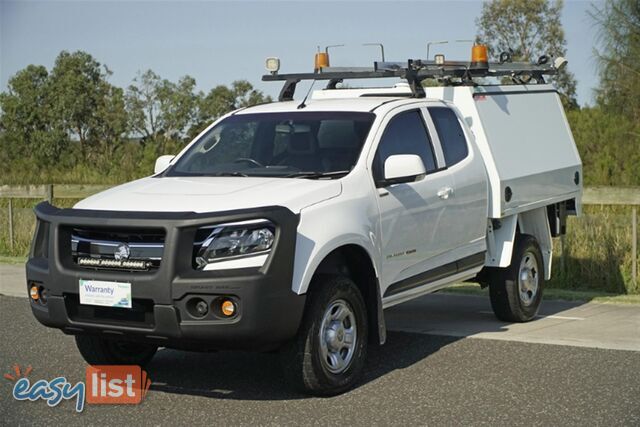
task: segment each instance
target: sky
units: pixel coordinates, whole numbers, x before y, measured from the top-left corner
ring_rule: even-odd
[[[482,1],[340,1],[299,0],[295,2],[267,1],[63,1],[0,0],[0,91],[5,91],[10,77],[29,64],[40,64],[50,69],[60,50],[88,52],[113,72],[109,82],[121,87],[127,87],[139,72],[150,69],[173,82],[188,74],[196,79],[198,89],[206,92],[217,84],[228,84],[237,79],[246,79],[269,95],[276,96],[281,84],[260,82],[266,56],[278,56],[281,60],[281,72],[311,72],[313,67],[313,57],[318,45],[346,44],[331,51],[331,66],[367,66],[379,58],[379,49],[362,43],[384,43],[386,60],[403,61],[410,58],[425,58],[428,41],[450,40],[449,44],[431,45],[431,54],[440,53],[451,59],[467,59],[470,54],[470,43],[453,43],[454,40],[473,39],[476,33],[475,19],[480,15]],[[576,76],[578,101],[581,105],[593,104],[593,89],[597,84],[597,72],[593,54],[595,27],[587,13],[591,8],[591,1],[567,0],[561,17],[566,37],[569,68]]]

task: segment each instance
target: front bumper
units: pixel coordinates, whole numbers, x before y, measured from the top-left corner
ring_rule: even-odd
[[[262,350],[275,348],[295,336],[304,310],[305,296],[296,294],[291,290],[296,234],[299,217],[284,207],[271,207],[213,214],[103,211],[56,208],[45,202],[35,208],[38,224],[30,257],[26,265],[27,287],[34,283],[48,291],[47,304],[31,301],[32,312],[41,324],[72,334],[98,334],[116,339],[150,342],[167,347],[205,349],[245,349]],[[71,254],[71,229],[79,226],[127,229],[133,232],[138,228],[157,228],[165,231],[164,253],[159,268],[154,271],[135,272],[91,269],[76,265]],[[262,268],[215,271],[195,271],[192,265],[193,242],[196,231],[200,226],[249,220],[266,218],[276,224],[276,239],[268,259]],[[133,305],[131,309],[79,305],[79,279],[131,282]],[[200,319],[192,316],[187,308],[190,299],[199,298],[211,303],[222,297],[230,298],[238,304],[238,312],[234,317],[225,319],[214,316],[213,311]]]

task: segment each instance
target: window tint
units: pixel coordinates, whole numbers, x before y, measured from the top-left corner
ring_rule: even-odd
[[[376,181],[384,179],[384,162],[389,156],[399,154],[414,154],[420,156],[428,173],[436,169],[434,156],[430,140],[420,112],[416,110],[400,114],[392,119],[387,126],[378,147],[373,165],[373,174]]]
[[[428,108],[430,113],[441,143],[446,163],[448,167],[457,163],[467,157],[468,153],[468,149],[465,136],[456,115],[451,109],[442,107]]]

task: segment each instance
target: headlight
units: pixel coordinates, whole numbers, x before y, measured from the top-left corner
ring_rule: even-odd
[[[257,220],[203,227],[198,230],[194,244],[195,260],[195,267],[200,270],[227,269],[233,268],[262,267],[272,247],[275,237],[275,225],[268,220]]]

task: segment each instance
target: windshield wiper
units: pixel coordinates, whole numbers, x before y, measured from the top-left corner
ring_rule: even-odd
[[[221,172],[214,174],[214,176],[229,177],[247,177],[250,175],[241,172],[235,171],[233,172]]]
[[[304,178],[313,179],[339,177],[347,175],[351,170],[339,170],[341,171],[319,172],[307,172],[303,171],[292,173],[293,174],[284,175],[285,178]]]

